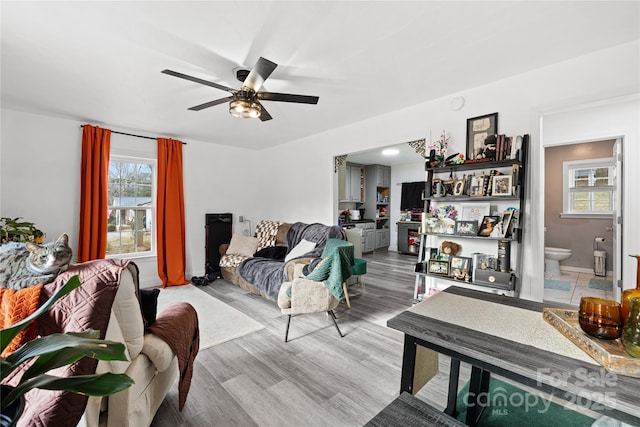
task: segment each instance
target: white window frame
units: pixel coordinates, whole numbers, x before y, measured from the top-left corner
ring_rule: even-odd
[[[135,156],[110,154],[110,161],[133,163],[140,163],[149,164],[152,169],[152,181],[151,204],[150,209],[151,209],[153,228],[153,232],[151,236],[151,247],[150,251],[142,252],[135,252],[119,254],[112,254],[106,255],[106,258],[131,259],[139,259],[153,257],[157,257],[156,235],[157,237],[157,215],[156,206],[157,184],[157,163],[156,159]]]
[[[613,210],[606,212],[578,211],[572,211],[569,197],[572,192],[609,192],[611,195],[611,201],[612,205],[615,191],[613,172],[615,166],[614,157],[600,158],[568,161],[563,161],[563,211],[560,215],[561,218],[598,219],[613,218]],[[569,187],[572,183],[571,175],[573,171],[581,169],[596,168],[602,168],[607,166],[610,170],[609,178],[609,185],[603,186],[581,187]]]

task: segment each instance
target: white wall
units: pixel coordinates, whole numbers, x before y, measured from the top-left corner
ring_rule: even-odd
[[[184,148],[185,186],[187,229],[187,277],[204,274],[204,215],[208,212],[232,212],[237,222],[237,215],[246,215],[254,226],[261,218],[334,224],[337,210],[337,177],[333,169],[333,156],[428,137],[431,130],[435,136],[444,129],[452,136],[451,151],[466,152],[466,118],[498,111],[499,115],[499,132],[507,134],[532,134],[532,153],[539,149],[539,113],[554,106],[563,106],[639,92],[639,42],[634,42],[578,58],[419,105],[265,150],[251,151],[192,141]],[[2,216],[24,216],[42,226],[50,236],[65,230],[73,234],[72,241],[77,241],[78,173],[80,154],[80,122],[44,117],[3,109],[1,138],[2,168],[0,172]],[[542,234],[542,228],[531,220],[531,204],[539,205],[539,193],[529,193],[525,221],[534,227],[524,238],[525,261],[522,296],[539,300],[537,290],[542,291],[542,274],[532,235]],[[467,102],[459,112],[449,110],[449,100],[455,95],[463,95]],[[631,202],[628,218],[630,223],[640,223],[640,202]],[[530,177],[541,171],[540,159],[533,156]],[[108,124],[116,131],[119,124]]]
[[[580,108],[560,111],[548,111],[542,113],[542,142],[539,153],[540,157],[544,159],[544,147],[580,142],[594,141],[622,137],[625,162],[623,166],[623,227],[622,244],[623,252],[621,256],[623,289],[634,288],[637,266],[636,260],[626,255],[640,253],[640,226],[639,219],[640,199],[637,194],[640,177],[640,170],[637,166],[640,158],[640,94],[636,94],[580,106]],[[538,210],[543,209],[543,204]],[[544,188],[543,182],[540,188]]]

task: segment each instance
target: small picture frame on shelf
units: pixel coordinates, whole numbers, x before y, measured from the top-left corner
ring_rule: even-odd
[[[457,220],[455,226],[455,233],[459,235],[469,235],[476,236],[478,232],[478,222],[474,220]]]
[[[493,231],[497,223],[501,220],[501,216],[486,215],[488,216],[484,216],[479,228],[478,234],[476,235],[483,237],[489,237]]]
[[[486,178],[483,174],[478,176],[471,176],[471,183],[469,192],[469,196],[474,197],[480,197],[484,196],[485,187],[484,183]]]
[[[506,238],[510,238],[512,234],[511,226],[511,222],[513,218],[514,211],[512,210],[506,210],[508,211],[504,211],[501,218],[503,234],[502,237]]]
[[[468,271],[470,266],[471,260],[471,258],[465,257],[452,256],[450,260],[450,268],[453,269],[466,270]]]
[[[456,196],[461,196],[465,195],[466,178],[461,178],[463,179],[455,179],[453,183],[453,195]]]
[[[466,158],[470,160],[478,160],[487,157],[485,154],[485,140],[490,136],[498,134],[498,112],[494,113],[467,119],[467,147]]]
[[[428,273],[433,274],[447,276],[449,275],[449,261],[447,260],[429,259]]]
[[[461,207],[461,215],[460,220],[467,221],[473,220],[479,225],[484,217],[485,216],[490,214],[490,203],[484,203],[486,202],[479,203],[475,202],[473,203],[463,203]]]
[[[493,178],[491,196],[512,196],[512,175],[497,175],[492,177]]]

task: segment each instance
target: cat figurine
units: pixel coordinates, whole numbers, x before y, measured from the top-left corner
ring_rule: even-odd
[[[17,290],[39,284],[45,284],[54,280],[58,274],[66,270],[69,266],[72,256],[72,250],[68,244],[68,236],[65,232],[54,242],[42,245],[32,242],[21,243],[17,242],[11,242],[0,246],[0,287]]]

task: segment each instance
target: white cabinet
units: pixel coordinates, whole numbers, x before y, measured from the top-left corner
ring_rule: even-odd
[[[338,180],[339,178],[339,202],[347,202],[364,203],[364,186],[365,172],[364,168],[356,165],[346,164],[340,166]]]

